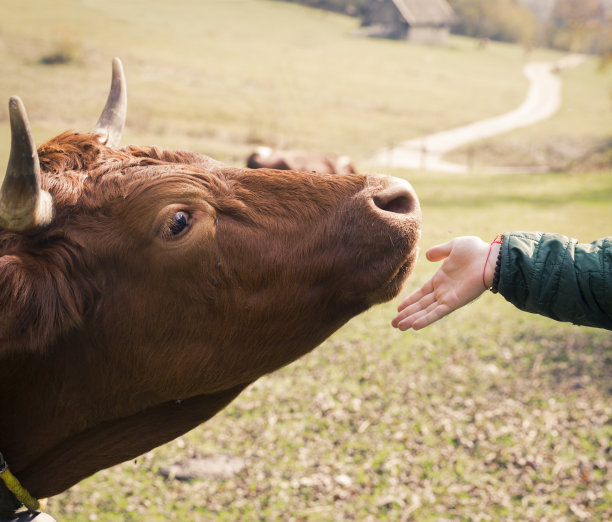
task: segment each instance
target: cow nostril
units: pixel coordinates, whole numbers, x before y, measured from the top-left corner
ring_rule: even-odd
[[[420,207],[418,198],[411,184],[402,179],[389,176],[379,175],[372,175],[372,185],[376,184],[378,189],[371,193],[371,203],[382,212],[417,218],[420,214]]]
[[[373,195],[373,202],[378,208],[384,211],[396,214],[411,214],[419,211],[419,206],[418,199],[411,185],[407,181],[394,178],[385,178],[384,182],[386,186],[380,191]]]
[[[414,197],[410,194],[403,194],[392,198],[382,198],[374,197],[374,201],[377,207],[385,211],[398,214],[409,214],[414,208]]]

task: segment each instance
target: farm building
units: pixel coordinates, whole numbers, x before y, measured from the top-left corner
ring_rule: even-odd
[[[444,44],[450,32],[450,26],[453,21],[454,15],[453,10],[445,0],[371,0],[365,9],[361,24],[368,36],[397,39],[403,39],[419,43]]]

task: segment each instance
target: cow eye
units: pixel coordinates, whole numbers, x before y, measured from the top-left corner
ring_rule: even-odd
[[[182,233],[190,226],[190,222],[191,218],[190,214],[184,211],[180,211],[175,213],[171,220],[169,224],[169,230],[170,236],[176,237]]]

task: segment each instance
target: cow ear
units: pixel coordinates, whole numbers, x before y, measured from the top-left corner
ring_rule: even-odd
[[[54,260],[55,264],[30,255],[5,255],[0,257],[0,301],[2,308],[0,315],[0,357],[16,350],[32,352],[41,352],[47,347],[60,335],[82,323],[89,303],[96,302],[93,289],[83,278],[78,276],[78,267],[61,266],[61,262]]]

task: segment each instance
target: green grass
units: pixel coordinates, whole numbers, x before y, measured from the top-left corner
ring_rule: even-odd
[[[609,332],[561,324],[517,311],[499,296],[488,295],[420,333],[400,333],[389,326],[397,301],[378,306],[350,322],[312,353],[289,366],[259,380],[214,419],[165,446],[88,479],[50,501],[48,511],[61,521],[255,520],[491,520],[544,521],[603,520],[612,518],[610,396],[612,339]],[[17,93],[25,100],[38,143],[69,127],[85,131],[92,127],[107,95],[112,55],[123,58],[128,82],[130,106],[124,143],[156,144],[200,151],[238,164],[254,144],[265,143],[348,152],[360,160],[384,145],[507,111],[521,103],[526,85],[521,70],[525,59],[522,48],[493,43],[484,52],[470,39],[453,38],[448,49],[353,38],[354,19],[268,0],[221,1],[33,1],[4,0],[0,5],[0,100]],[[397,171],[389,172],[411,180],[420,195],[424,216],[421,260],[405,291],[420,286],[437,267],[423,259],[426,248],[459,235],[474,234],[491,239],[497,232],[517,229],[558,231],[587,242],[611,233],[612,173],[497,176],[485,173],[463,176]],[[595,74],[593,62],[563,74],[566,85],[563,113],[551,121],[513,134],[511,139],[533,141],[551,136],[590,140],[609,137],[608,76]],[[245,459],[246,469],[230,478],[183,481],[163,479],[158,470],[169,463],[201,454],[225,454]],[[9,140],[6,105],[0,105],[0,156],[6,158]],[[72,53],[69,64],[46,67],[39,59],[58,50]],[[559,54],[539,50],[532,59],[554,59]]]

